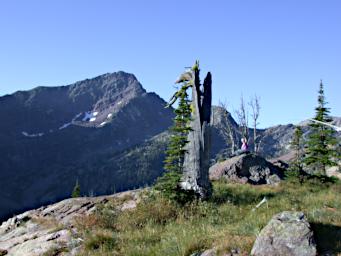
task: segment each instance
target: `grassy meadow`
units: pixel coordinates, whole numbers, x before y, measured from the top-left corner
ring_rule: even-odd
[[[208,201],[199,201],[183,206],[177,205],[163,198],[152,190],[144,192],[141,200],[135,209],[120,212],[117,208],[124,200],[129,200],[129,197],[117,200],[100,207],[97,212],[90,216],[77,220],[75,225],[79,230],[80,237],[85,241],[80,255],[128,255],[132,256],[155,255],[176,255],[187,256],[213,247],[217,249],[219,256],[238,248],[242,255],[248,255],[257,236],[262,228],[266,225],[273,215],[285,210],[304,211],[314,231],[319,253],[329,253],[329,255],[341,255],[341,182],[331,183],[323,183],[317,179],[312,179],[301,183],[293,181],[283,181],[279,186],[258,186],[226,183],[221,181],[213,183],[213,197]],[[252,210],[265,196],[269,201],[253,211]]]

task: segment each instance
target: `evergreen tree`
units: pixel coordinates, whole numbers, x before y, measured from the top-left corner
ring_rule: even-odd
[[[318,123],[312,122],[310,126],[312,130],[307,142],[306,155],[304,160],[305,165],[310,168],[314,171],[324,175],[326,174],[326,166],[336,165],[334,159],[336,156],[335,146],[337,142],[335,136],[335,131],[331,128],[325,125]],[[323,122],[328,122],[333,121],[329,115],[330,109],[326,106],[327,104],[324,93],[324,86],[321,80],[318,95],[318,105],[315,109],[316,111],[315,120]]]
[[[190,130],[189,124],[191,112],[190,104],[186,90],[182,90],[179,94],[179,102],[178,106],[174,111],[175,115],[173,128],[171,126],[171,138],[166,152],[167,156],[164,162],[165,166],[164,167],[166,171],[170,172],[174,171],[182,174],[182,168],[185,152],[185,146],[187,143],[187,136]]]
[[[286,178],[290,180],[295,182],[299,180],[302,181],[303,176],[302,163],[303,151],[302,153],[303,145],[303,140],[302,135],[303,137],[303,132],[301,127],[297,126],[295,129],[292,139],[290,143],[291,148],[294,150],[295,156],[293,162],[285,173]]]
[[[188,95],[186,90],[180,90],[177,95],[179,100],[178,107],[174,110],[175,116],[174,121],[174,125],[170,129],[171,135],[167,150],[166,151],[166,158],[164,162],[164,166],[165,172],[163,176],[159,178],[154,188],[159,191],[166,197],[172,200],[179,202],[183,202],[187,201],[189,195],[179,187],[179,183],[182,175],[184,156],[186,151],[185,146],[187,143],[187,136],[191,128],[190,128],[189,124],[191,117],[191,105],[189,100]]]
[[[72,198],[80,197],[81,193],[80,195],[80,186],[78,180],[77,180],[72,192]]]
[[[299,170],[303,169],[302,168],[302,154],[303,156],[302,150],[303,144],[303,140],[302,135],[303,137],[303,132],[301,127],[297,126],[295,129],[292,140],[290,144],[291,148],[295,151],[294,167],[294,169]]]

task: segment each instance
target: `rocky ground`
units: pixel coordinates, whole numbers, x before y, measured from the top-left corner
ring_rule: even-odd
[[[99,205],[104,205],[113,201],[120,210],[132,209],[136,207],[140,197],[141,190],[134,190],[106,196],[94,197],[70,198],[57,203],[26,212],[9,219],[0,225],[0,256],[8,255],[23,256],[77,255],[80,250],[83,243],[83,238],[77,229],[77,221],[95,212]],[[253,255],[277,255],[276,251],[292,250],[285,255],[302,255],[300,251],[310,249],[308,255],[315,255],[316,251],[315,245],[309,225],[304,217],[298,218],[296,213],[284,213],[275,216],[264,229],[256,241],[253,251]],[[226,179],[236,181],[240,183],[263,184],[273,184],[270,179],[273,175],[277,176],[276,182],[280,182],[280,178],[282,178],[281,168],[260,157],[253,154],[243,154],[219,163],[211,167],[210,172],[210,178],[213,180]],[[328,175],[332,176],[341,177],[338,167],[328,168]],[[301,243],[296,241],[306,241],[305,248],[297,246],[293,250],[290,246],[293,244],[300,244]],[[217,255],[215,248],[203,252],[201,255]],[[245,255],[236,250],[225,255]],[[302,230],[296,230],[298,222],[302,223]],[[294,241],[290,240],[292,238],[293,229],[297,234]],[[268,248],[272,252],[264,251],[264,248]],[[287,229],[286,233],[281,232]],[[328,207],[327,209],[336,209]]]
[[[138,190],[115,194],[108,196],[95,197],[73,198],[64,200],[58,203],[42,207],[38,209],[29,211],[9,219],[0,226],[0,255],[27,256],[52,255],[76,255],[83,240],[77,235],[77,230],[74,225],[76,218],[91,214],[96,210],[97,206],[115,200],[121,200],[122,203],[119,206],[121,210],[130,209],[135,207],[138,200]]]
[[[333,166],[335,167],[330,167],[330,168],[326,170],[326,174],[329,176],[333,176],[339,178],[341,181],[341,177],[340,166]]]

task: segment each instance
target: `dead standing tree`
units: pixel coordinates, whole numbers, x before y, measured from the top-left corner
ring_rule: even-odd
[[[258,153],[260,144],[260,136],[257,135],[257,132],[258,120],[260,112],[260,100],[258,96],[256,94],[254,97],[250,99],[249,104],[249,105],[251,108],[251,116],[253,123],[253,133],[254,151],[256,153]]]
[[[248,125],[249,121],[248,116],[248,111],[245,105],[244,99],[243,96],[241,96],[240,101],[240,106],[238,110],[235,110],[235,113],[237,117],[237,122],[239,126],[240,131],[239,131],[242,138],[246,138],[248,142],[249,138],[249,130]]]
[[[183,174],[180,185],[185,190],[198,196],[203,199],[208,198],[211,194],[211,184],[209,180],[209,165],[211,142],[210,120],[211,116],[212,84],[211,74],[209,71],[203,83],[203,89],[201,89],[199,64],[198,60],[190,70],[180,76],[176,83],[185,83],[183,89],[187,90],[190,86],[192,88],[191,119],[190,124],[191,130],[188,135],[188,142],[185,147],[186,151],[184,159],[183,170]]]

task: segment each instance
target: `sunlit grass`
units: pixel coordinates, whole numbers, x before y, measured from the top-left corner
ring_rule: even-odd
[[[176,205],[157,195],[151,193],[140,202],[136,209],[117,213],[113,204],[109,204],[98,211],[95,215],[87,217],[78,226],[85,241],[81,255],[189,255],[215,247],[220,255],[237,248],[244,254],[248,255],[256,237],[273,215],[285,210],[303,211],[312,225],[320,252],[328,252],[337,255],[341,255],[341,184],[321,184],[317,182],[307,182],[303,184],[288,182],[283,182],[278,186],[256,186],[215,182],[213,197],[207,202],[195,202],[185,206]],[[265,196],[269,201],[254,211],[252,210]]]

